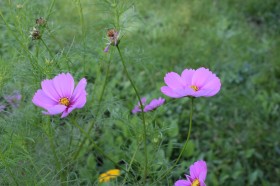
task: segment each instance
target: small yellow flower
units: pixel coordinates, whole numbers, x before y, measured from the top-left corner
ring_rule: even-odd
[[[104,173],[100,174],[99,178],[98,179],[100,183],[109,182],[110,180],[115,178],[119,176],[120,174],[120,170],[118,169],[112,169]]]

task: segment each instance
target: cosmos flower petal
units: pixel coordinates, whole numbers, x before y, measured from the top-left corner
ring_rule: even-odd
[[[153,110],[162,105],[165,101],[165,99],[164,99],[160,97],[161,98],[155,99],[153,99],[149,104],[145,106],[144,111],[145,112],[147,112]]]
[[[174,98],[179,98],[184,96],[178,95],[179,94],[174,91],[174,90],[167,86],[163,86],[162,88],[161,86],[161,92],[167,96]]]
[[[74,80],[71,74],[67,73],[67,74],[62,73],[53,78],[53,82],[55,89],[60,97],[60,98],[67,97],[65,98],[70,98],[73,92],[74,86]]]
[[[64,105],[59,105],[61,104],[57,105],[56,105],[48,109],[47,110],[49,115],[54,115],[62,113],[67,107]]]
[[[85,88],[87,84],[87,82],[85,78],[82,78],[77,85],[75,89],[71,98],[71,102],[73,102],[75,104],[76,101],[79,102],[79,107],[76,108],[84,107],[82,106],[85,104],[86,98],[86,92]]]
[[[53,100],[57,102],[57,100],[58,102],[60,97],[56,90],[53,84],[53,81],[51,80],[45,79],[47,80],[43,80],[41,83],[41,85],[42,89],[47,96]]]
[[[108,52],[110,47],[110,44],[109,44],[105,47],[104,52]]]
[[[186,69],[182,72],[181,76],[183,80],[184,81],[186,86],[190,86],[192,82],[192,78],[194,73],[195,73],[195,70],[191,69]]]
[[[64,110],[61,116],[61,118],[63,118],[69,115],[76,107],[74,106],[73,106],[69,107],[69,108]]]
[[[201,180],[198,182],[200,182],[200,186],[206,186],[205,182]]]
[[[136,114],[137,112],[141,112],[141,110],[137,104],[137,107],[136,105],[132,111],[133,114]]]
[[[196,85],[197,87],[202,88],[208,81],[209,83],[209,79],[213,76],[213,74],[210,70],[203,67],[202,67],[198,69],[194,72],[192,79],[192,85]]]
[[[204,180],[206,179],[207,171],[207,166],[205,161],[201,160],[198,161],[194,163],[194,164],[190,166],[190,175],[192,179],[197,179],[201,178],[199,179]]]
[[[142,100],[141,101],[144,107],[143,111],[146,112],[152,111],[153,110],[162,105],[165,101],[165,99],[161,98],[161,97],[157,99],[153,99],[150,103],[145,106],[146,103],[146,98],[144,97],[140,99]],[[141,112],[142,111],[140,105],[139,101],[138,103],[134,108],[132,111],[133,115],[134,114],[138,112]]]
[[[174,186],[191,186],[191,182],[190,182],[186,180],[179,180],[175,182]]]
[[[172,89],[183,89],[183,86],[184,84],[181,78],[181,76],[174,72],[170,72],[166,74],[164,78],[164,80],[167,86],[171,88]]]
[[[37,106],[45,109],[46,110],[47,110],[52,107],[58,104],[56,103],[58,102],[56,102],[45,94],[45,92],[41,89],[39,89],[35,94],[33,97],[32,102]]]

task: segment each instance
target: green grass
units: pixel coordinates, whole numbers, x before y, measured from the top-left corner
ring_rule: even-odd
[[[0,115],[0,185],[98,185],[98,175],[110,169],[128,166],[132,157],[135,157],[126,181],[126,185],[142,185],[145,158],[143,144],[139,145],[143,138],[143,128],[140,115],[132,115],[131,110],[138,101],[129,81],[125,75],[120,59],[115,48],[111,46],[110,53],[104,53],[106,32],[110,28],[118,28],[124,36],[121,40],[120,47],[128,66],[128,70],[141,96],[145,96],[149,99],[161,96],[160,87],[164,85],[163,77],[169,71],[180,73],[186,68],[198,68],[202,66],[209,68],[221,78],[223,88],[215,97],[195,99],[194,104],[193,128],[189,145],[178,165],[165,179],[156,182],[161,174],[173,165],[187,137],[190,103],[188,98],[174,100],[166,97],[167,103],[154,112],[146,114],[148,143],[147,148],[149,161],[147,185],[172,185],[188,172],[188,166],[199,159],[206,159],[208,167],[207,185],[252,185],[275,186],[280,182],[279,156],[280,152],[279,136],[280,110],[280,74],[279,59],[280,39],[279,35],[280,3],[276,0],[220,1],[210,0],[200,1],[188,0],[166,1],[162,0],[150,1],[146,0],[138,1],[124,0],[120,1],[88,0],[83,1],[51,0],[37,1],[24,0],[20,1],[1,1],[0,38],[0,104],[8,104],[3,97],[17,90],[23,95],[18,109],[8,106]],[[88,81],[87,90],[87,104],[83,109],[75,110],[65,119],[55,116],[50,118],[41,114],[42,109],[35,107],[31,101],[34,94],[43,79],[52,78],[60,72],[70,72],[75,78],[76,82],[85,76]],[[42,40],[32,40],[29,33],[35,25],[35,19],[40,17],[47,19],[47,28],[39,28],[43,31]],[[93,121],[95,124],[90,134],[92,141],[87,138],[77,158],[74,157],[85,135],[74,124],[78,125],[86,131]],[[110,56],[112,54],[108,79],[102,102],[99,104]],[[121,176],[107,185],[121,185],[125,177],[124,170]],[[116,165],[97,150],[92,140],[114,161]],[[56,161],[51,148],[51,139],[53,133],[54,145],[58,160]]]

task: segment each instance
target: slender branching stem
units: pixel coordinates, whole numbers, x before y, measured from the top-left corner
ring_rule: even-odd
[[[182,149],[183,150],[181,150],[179,155],[174,163],[174,165],[163,174],[164,175],[157,180],[159,181],[165,178],[177,165],[177,164],[181,158],[188,144],[190,137],[192,125],[193,108],[194,97],[191,97],[191,106],[189,120],[189,126],[187,138]]]
[[[88,131],[87,134],[89,135],[94,126],[94,124],[95,124],[98,117],[101,106],[101,103],[105,92],[105,88],[106,88],[109,75],[110,71],[111,57],[112,57],[114,53],[110,54],[110,55],[106,71],[105,79],[103,84],[100,96],[98,100],[98,105],[96,113],[96,119],[93,121],[92,122],[89,127],[87,131]],[[83,146],[84,145],[87,138],[85,137],[84,137],[81,143],[80,144],[80,145],[74,156],[74,160],[77,159],[77,158],[79,155]]]
[[[147,174],[148,159],[147,152],[147,136],[145,120],[144,108],[139,94],[134,83],[131,78],[129,74],[127,69],[126,64],[123,57],[118,45],[116,46],[118,51],[118,52],[121,59],[122,64],[126,75],[130,82],[132,86],[139,101],[141,108],[141,113],[143,125],[143,129],[144,147],[145,161],[144,168],[144,172],[143,181],[145,185]]]

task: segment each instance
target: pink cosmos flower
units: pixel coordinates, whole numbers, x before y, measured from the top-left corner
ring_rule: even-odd
[[[202,67],[196,70],[190,69],[186,69],[182,72],[181,76],[178,74],[174,72],[167,73],[164,78],[164,80],[167,86],[165,86],[161,87],[161,92],[166,95],[173,98],[179,98],[187,96],[198,97],[209,97],[213,96],[218,93],[221,87],[221,83],[219,78],[208,69]]]
[[[85,105],[86,101],[86,96],[87,94],[85,89],[87,82],[85,78],[81,79],[74,90],[74,79],[70,73],[63,73],[56,76],[52,80],[47,79],[42,81],[41,84],[42,89],[39,89],[35,94],[32,101],[35,105],[44,109],[43,113],[49,115],[54,115],[62,113],[61,118],[65,117],[76,108],[81,108]]]
[[[155,109],[163,104],[164,104],[165,100],[166,99],[161,98],[161,97],[157,99],[153,99],[150,103],[146,105],[146,99],[145,97],[141,99],[141,101],[144,107],[144,111],[143,109],[144,112],[148,112]],[[141,112],[141,106],[139,102],[138,103],[134,108],[132,111],[133,114],[136,114],[137,112]]]
[[[186,175],[187,180],[179,180],[175,182],[174,186],[206,186],[205,182],[204,182],[206,178],[207,172],[207,166],[205,161],[201,160],[198,161],[194,163],[194,164],[190,166],[190,176],[188,175]]]

